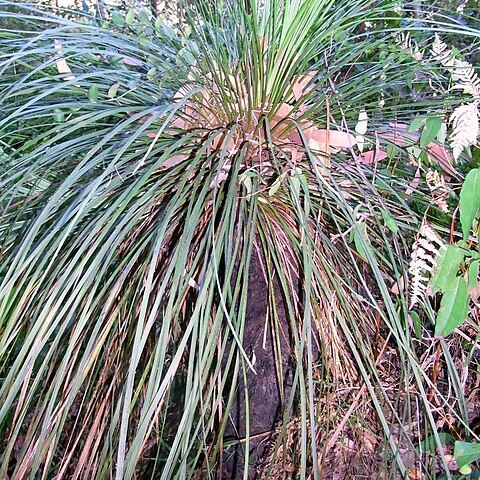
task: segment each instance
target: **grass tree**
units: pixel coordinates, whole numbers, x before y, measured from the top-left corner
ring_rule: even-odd
[[[279,425],[271,435],[267,460],[257,474],[266,478],[288,470],[293,478],[325,478],[334,449],[348,429],[356,442],[371,441],[362,455],[378,458],[375,472],[386,478],[403,478],[413,469],[434,479],[437,462],[449,477],[449,463],[442,450],[434,460],[418,447],[426,437],[440,447],[439,411],[448,413],[459,429],[469,427],[462,384],[446,341],[432,338],[433,311],[428,301],[420,299],[420,315],[409,313],[408,268],[412,246],[427,210],[441,228],[449,225],[411,165],[412,155],[422,156],[454,178],[458,172],[445,161],[446,150],[406,133],[402,125],[416,115],[442,115],[449,107],[448,96],[431,96],[424,65],[414,58],[411,41],[398,41],[399,29],[410,28],[410,15],[393,2],[315,0],[187,2],[177,24],[138,10],[113,13],[110,22],[102,24],[88,17],[72,20],[1,0],[0,113],[0,417],[2,478],[219,478],[229,450],[241,447],[241,479],[249,476],[251,424],[256,412],[249,404],[249,380],[257,374],[254,356],[243,346],[252,294],[252,264],[261,266],[267,314],[264,327],[275,362],[281,412]],[[462,29],[464,35],[479,35],[442,15],[419,28],[412,19],[411,30]],[[235,402],[245,411],[242,438],[227,437]],[[446,369],[441,383],[425,365],[440,354]],[[291,372],[287,387],[285,357]]]

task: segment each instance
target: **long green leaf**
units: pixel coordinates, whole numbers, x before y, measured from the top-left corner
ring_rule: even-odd
[[[480,169],[473,169],[467,174],[460,193],[460,201],[459,205],[460,213],[460,224],[461,222],[463,236],[465,240],[468,238],[471,227],[480,207]]]
[[[435,323],[435,335],[441,335],[446,336],[453,332],[453,330],[462,324],[466,319],[468,312],[468,302],[469,300],[466,281],[463,277],[457,277],[449,287],[445,291],[442,297],[440,308],[437,315]]]

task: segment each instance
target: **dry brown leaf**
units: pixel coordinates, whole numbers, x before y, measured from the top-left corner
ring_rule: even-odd
[[[188,155],[183,154],[179,154],[179,155],[172,156],[162,163],[162,167],[165,168],[171,168],[179,164],[187,159],[188,159]]]
[[[272,130],[279,122],[280,122],[284,119],[289,117],[292,112],[294,108],[294,107],[286,103],[283,103],[273,116],[270,122]]]
[[[378,133],[379,137],[392,143],[400,147],[404,148],[417,145],[421,134],[408,132],[408,126],[403,124],[391,124],[392,130],[388,132],[382,132]],[[445,172],[457,177],[459,173],[452,165],[452,157],[445,147],[433,141],[424,148],[430,162],[439,165]]]
[[[421,471],[417,469],[409,469],[407,470],[408,478],[411,480],[422,480],[424,477]]]
[[[314,128],[309,131],[308,145],[311,149],[326,153],[337,153],[343,149],[351,148],[355,145],[356,141],[355,137],[348,133],[335,130],[327,130]]]
[[[313,81],[318,71],[312,71],[300,77],[297,81],[293,86],[293,93],[296,101],[299,101],[304,95],[309,93],[313,88]]]
[[[439,144],[432,142],[426,148],[427,155],[430,162],[438,165],[442,168],[444,172],[448,173],[454,176],[458,176],[459,172],[451,165],[452,157],[445,148],[445,147]]]
[[[360,164],[361,163],[366,165],[370,165],[385,159],[387,157],[387,153],[383,150],[381,149],[376,151],[372,150],[363,153],[359,155]]]
[[[406,195],[411,195],[416,188],[417,188],[420,183],[421,177],[420,173],[420,169],[417,169],[413,179],[409,186],[405,192]]]

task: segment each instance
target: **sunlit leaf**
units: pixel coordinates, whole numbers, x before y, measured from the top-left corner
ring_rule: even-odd
[[[108,98],[112,99],[116,97],[120,84],[117,82],[110,87],[107,93]]]
[[[60,109],[56,108],[55,110],[54,108],[54,118],[55,122],[59,123],[63,123],[65,121],[65,117],[64,112]]]
[[[362,241],[363,238],[363,242],[368,242],[367,227],[365,222],[361,222],[357,224],[357,227],[353,231],[353,237],[355,248],[356,250],[365,261],[369,261]]]
[[[380,209],[381,214],[387,228],[393,233],[397,233],[398,231],[398,226],[394,219],[392,217],[386,210],[382,209]]]
[[[414,117],[414,118],[411,122],[408,128],[408,132],[413,132],[418,130],[423,126],[425,125],[426,119],[423,117]]]
[[[477,259],[476,261],[472,261],[468,269],[468,287],[469,291],[470,291],[477,287],[477,286],[479,282],[478,275],[479,277],[479,271],[480,263]]]
[[[63,55],[62,44],[57,40],[54,41],[56,56],[56,66],[59,73],[63,77],[65,81],[67,81],[75,79],[75,76],[73,75],[71,70]]]
[[[119,11],[115,10],[114,10],[111,17],[113,24],[119,27],[123,26],[125,22],[125,20],[123,16]]]
[[[130,26],[131,25],[133,24],[135,17],[135,11],[131,9],[130,9],[126,15],[125,20],[126,24]]]

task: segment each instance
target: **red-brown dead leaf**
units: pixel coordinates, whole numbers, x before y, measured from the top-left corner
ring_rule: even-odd
[[[454,176],[459,176],[459,172],[452,166],[452,156],[445,148],[445,147],[437,143],[431,142],[426,148],[427,155],[431,163],[439,165],[442,169],[444,171]]]
[[[420,173],[420,169],[417,169],[414,177],[410,185],[405,192],[406,195],[411,195],[416,188],[417,188],[420,183],[421,177]]]
[[[356,144],[356,140],[354,136],[348,133],[335,130],[330,130],[318,129],[314,129],[309,131],[308,145],[311,149],[326,153],[337,153],[343,149],[351,148]]]
[[[376,162],[383,160],[387,157],[387,153],[383,150],[382,149],[378,150],[373,150],[365,152],[359,155],[360,163],[367,165],[370,165]]]
[[[308,94],[312,90],[313,86],[312,82],[316,75],[318,71],[312,71],[301,77],[297,81],[293,86],[293,93],[296,101],[300,100],[304,94]]]
[[[292,112],[294,108],[294,107],[286,103],[283,103],[277,111],[276,111],[271,120],[271,128],[273,129],[278,123],[284,119],[289,117]]]

